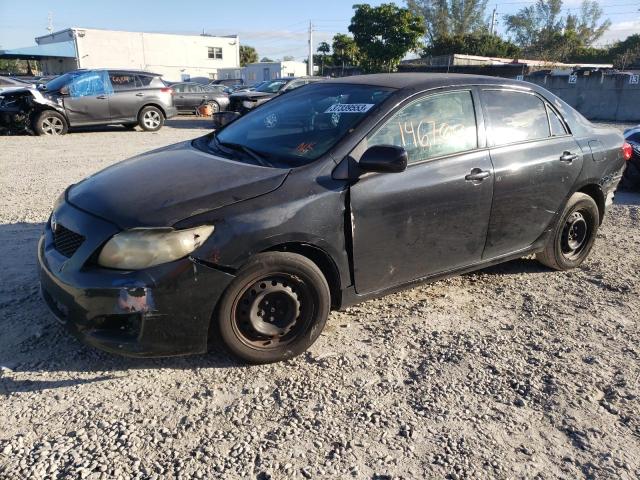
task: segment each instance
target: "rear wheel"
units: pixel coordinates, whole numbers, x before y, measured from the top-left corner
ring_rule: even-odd
[[[138,124],[143,130],[148,131],[156,131],[163,127],[164,121],[164,116],[161,110],[156,107],[152,106],[147,106],[142,109],[139,114],[138,119]]]
[[[583,193],[575,193],[569,200],[557,225],[544,250],[536,255],[537,259],[546,266],[558,270],[567,270],[577,267],[586,259],[594,244],[599,224],[599,210],[593,198]]]
[[[214,114],[219,112],[220,110],[220,105],[215,101],[209,101],[208,104],[211,108],[211,113]]]
[[[34,124],[34,130],[39,135],[63,135],[67,133],[68,129],[68,125],[65,117],[61,114],[52,110],[46,110],[41,112],[35,117]]]
[[[266,363],[289,359],[300,354],[313,344],[323,329],[330,311],[330,293],[326,279],[317,266],[307,258],[294,253],[270,252],[257,255],[242,268],[223,296],[218,312],[218,324],[222,340],[233,354],[251,363]]]

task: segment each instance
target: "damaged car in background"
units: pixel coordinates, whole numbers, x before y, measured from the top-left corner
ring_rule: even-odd
[[[23,133],[42,135],[64,135],[71,127],[121,124],[128,128],[139,127],[147,131],[157,131],[163,126],[165,119],[175,116],[177,112],[173,99],[174,93],[172,89],[166,86],[159,75],[151,73],[138,71],[97,69],[73,71],[55,78],[39,88],[22,88],[0,94],[0,133],[10,134]]]
[[[595,126],[551,93],[535,85],[493,77],[434,74],[381,74],[335,79],[306,86],[276,98],[205,136],[143,154],[112,166],[68,188],[59,198],[39,240],[38,255],[42,296],[57,318],[84,342],[111,352],[134,356],[164,356],[207,352],[209,339],[221,339],[232,353],[252,363],[286,360],[305,351],[319,337],[331,311],[425,281],[431,281],[532,254],[545,265],[558,271],[576,268],[587,258],[631,152],[620,132]]]

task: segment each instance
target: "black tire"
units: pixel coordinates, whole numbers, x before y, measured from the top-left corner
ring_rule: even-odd
[[[66,118],[61,114],[52,110],[46,110],[37,114],[34,119],[33,128],[37,135],[63,135],[67,133],[68,129],[68,124]]]
[[[225,292],[217,310],[217,323],[221,339],[233,354],[250,363],[268,363],[289,359],[302,353],[315,342],[325,326],[330,310],[330,290],[324,275],[314,263],[305,257],[294,253],[269,252],[256,255],[238,273]]]
[[[581,193],[575,193],[569,200],[544,250],[536,254],[537,260],[551,268],[563,271],[578,267],[586,259],[594,244],[600,220],[598,206],[591,196]]]
[[[212,114],[214,114],[220,112],[220,106],[218,102],[214,101],[210,101],[207,103],[211,106],[211,110]]]
[[[147,106],[142,109],[139,113],[138,118],[138,124],[143,130],[148,131],[157,131],[161,129],[163,125],[165,120],[163,112],[159,108],[152,106]]]

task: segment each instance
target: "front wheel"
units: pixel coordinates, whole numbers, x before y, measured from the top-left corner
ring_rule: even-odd
[[[220,105],[215,101],[209,101],[208,104],[211,108],[211,114],[214,114],[220,112]]]
[[[575,193],[569,200],[558,223],[554,229],[553,233],[544,250],[536,255],[537,260],[549,267],[558,270],[567,270],[578,267],[587,257],[593,246],[599,225],[599,210],[593,198],[583,193]]]
[[[313,344],[323,330],[330,311],[330,292],[326,279],[320,270],[312,261],[298,254],[278,252],[270,252],[257,255],[243,267],[227,289],[222,299],[217,313],[219,330],[222,340],[232,353],[250,363],[269,363],[288,359],[300,354]]]
[[[143,130],[148,131],[156,131],[163,127],[164,121],[164,116],[161,110],[156,107],[152,106],[147,106],[142,109],[139,114],[138,119],[138,124]]]
[[[67,133],[68,125],[65,117],[61,114],[52,110],[46,110],[41,112],[35,117],[33,126],[37,135],[63,135]]]

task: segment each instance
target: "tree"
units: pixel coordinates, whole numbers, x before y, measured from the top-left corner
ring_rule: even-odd
[[[268,57],[264,57],[259,61],[265,63],[274,62],[272,61],[275,61]]]
[[[486,7],[489,0],[407,0],[408,8],[416,14],[423,16],[429,42],[432,43],[441,38],[446,37],[459,36],[477,32],[481,30],[486,30]]]
[[[332,48],[333,54],[332,56],[334,65],[345,67],[346,66],[355,64],[358,60],[359,51],[353,38],[345,34],[335,34],[332,40]]]
[[[326,59],[326,57],[330,51],[330,46],[327,42],[323,41],[318,45],[317,52],[321,53],[321,75],[325,74],[324,73],[324,67]]]
[[[255,48],[247,45],[240,45],[240,65],[244,67],[245,66],[250,63],[254,63],[258,61],[258,56],[257,52]]]
[[[283,61],[294,61],[295,59],[295,57],[288,55],[287,56],[283,56]]]
[[[425,34],[424,18],[408,10],[389,3],[374,8],[367,4],[360,4],[354,5],[355,12],[350,24],[349,29],[362,56],[361,66],[368,71],[394,71],[400,61],[409,51],[416,50],[420,47],[420,40]]]
[[[583,0],[580,11],[577,15],[569,15],[565,18],[561,15],[563,0],[537,0],[535,4],[524,8],[515,14],[505,16],[507,31],[528,56],[550,60],[567,60],[581,50],[595,42],[610,26],[610,20],[600,21],[603,13],[596,0]]]
[[[470,34],[438,37],[429,45],[425,48],[423,56],[429,56],[460,54],[514,58],[518,58],[521,54],[521,49],[513,43],[506,41],[495,35],[485,32],[479,32]]]
[[[615,67],[617,68],[624,69],[633,65],[636,67],[640,66],[640,34],[635,34],[626,38],[625,40],[616,42],[610,49],[610,53]]]

